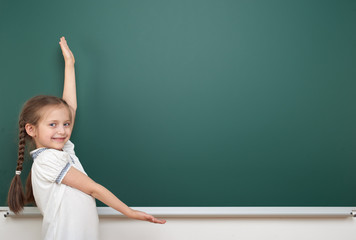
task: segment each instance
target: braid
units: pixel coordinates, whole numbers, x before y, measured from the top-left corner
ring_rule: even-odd
[[[25,121],[21,120],[19,122],[19,147],[18,156],[17,171],[22,171],[23,166],[24,158],[26,143],[26,137],[27,135],[25,127]],[[26,191],[25,198],[24,202],[27,204],[28,203],[33,203],[35,202],[32,189],[31,174],[31,170],[26,181],[26,185],[25,187]]]
[[[13,179],[11,183],[8,195],[8,203],[10,210],[17,214],[18,213],[23,209],[25,202],[25,198],[23,188],[21,181],[21,178],[19,174],[16,174]],[[19,139],[18,158],[16,171],[22,171],[23,167],[25,148],[25,139],[26,135],[25,126],[25,121],[21,119],[19,122]]]
[[[25,141],[26,133],[27,135],[25,128],[25,122],[24,120],[20,120],[19,123],[19,139],[18,156],[17,166],[16,170],[18,171],[22,171],[23,167],[24,158],[26,142]]]

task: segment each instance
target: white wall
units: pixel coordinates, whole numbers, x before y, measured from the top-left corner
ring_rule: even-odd
[[[316,240],[320,239],[325,240],[341,240],[356,239],[356,221],[353,217],[333,218],[166,218],[168,222],[164,225],[157,225],[150,223],[132,220],[122,217],[100,217],[100,232],[102,240],[120,239],[123,240],[139,240],[143,239],[148,240],[152,239],[157,240],[216,240],[228,240],[232,239],[247,240]],[[0,215],[0,239],[23,240],[36,240],[40,239],[41,217],[11,217],[5,218]]]

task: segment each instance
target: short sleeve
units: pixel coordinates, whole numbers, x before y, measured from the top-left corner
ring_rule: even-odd
[[[48,149],[40,154],[34,161],[34,165],[39,175],[43,180],[51,182],[60,184],[71,166],[70,155],[66,152],[52,149]]]
[[[67,153],[75,155],[74,146],[74,145],[69,139],[65,144],[63,148],[63,151],[67,152]]]

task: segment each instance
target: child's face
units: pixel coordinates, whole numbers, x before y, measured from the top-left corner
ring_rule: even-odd
[[[44,114],[43,115],[36,126],[34,126],[34,135],[31,137],[34,139],[37,148],[42,148],[42,147],[55,149],[59,150],[63,149],[64,145],[69,139],[71,135],[72,129],[70,116],[68,108],[64,106],[50,106],[43,110]]]

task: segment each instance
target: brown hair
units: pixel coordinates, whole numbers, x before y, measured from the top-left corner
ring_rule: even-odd
[[[24,105],[20,114],[19,121],[19,138],[18,155],[16,171],[22,171],[23,167],[24,158],[25,152],[26,142],[32,142],[32,138],[28,135],[25,129],[25,125],[28,123],[32,125],[36,126],[41,118],[43,108],[49,106],[63,105],[68,108],[69,113],[71,118],[71,112],[68,105],[64,99],[53,96],[39,95],[41,96],[36,96],[28,100]],[[8,203],[10,210],[17,214],[22,211],[25,204],[34,202],[34,198],[32,189],[31,176],[31,170],[26,181],[26,195],[25,195],[21,181],[20,175],[16,174],[13,179],[10,186],[8,196]]]

